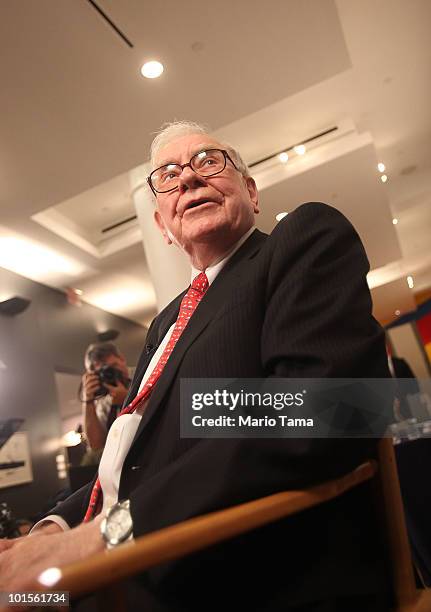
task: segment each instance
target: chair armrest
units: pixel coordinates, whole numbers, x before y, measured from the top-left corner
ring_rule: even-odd
[[[51,588],[55,590],[70,591],[73,596],[89,593],[162,563],[184,556],[282,518],[302,511],[325,502],[341,495],[345,492],[370,479],[376,474],[377,466],[373,460],[361,465],[347,475],[307,489],[277,493],[257,500],[187,520],[136,539],[115,549],[98,553],[82,561],[62,567],[59,579]],[[47,589],[40,583],[36,583],[36,589]]]

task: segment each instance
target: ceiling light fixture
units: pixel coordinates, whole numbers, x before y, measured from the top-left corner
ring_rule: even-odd
[[[378,171],[382,173],[384,172],[386,168],[384,163],[380,162],[379,162],[377,166]]]
[[[298,154],[302,154],[306,152],[305,146],[309,143],[315,144],[318,140],[330,134],[333,134],[338,131],[339,127],[331,127],[302,141],[302,144],[298,145],[293,145],[286,147],[283,149],[256,160],[252,162],[248,163],[248,167],[252,168],[271,160],[278,158],[281,153],[288,153],[296,150],[295,148],[299,147],[299,151],[304,151]]]
[[[398,316],[401,314],[400,310],[396,309],[398,310],[395,310],[395,315]]]
[[[306,149],[305,145],[301,144],[300,145],[296,145],[294,148],[295,153],[298,155],[303,155],[306,153]]]
[[[288,154],[287,152],[283,152],[279,154],[279,160],[283,163],[287,163],[289,158]]]
[[[386,183],[388,179],[387,175],[385,174],[384,174],[380,176],[381,181],[384,183]]]
[[[144,64],[141,68],[141,74],[145,77],[151,79],[158,78],[162,74],[164,70],[164,65],[157,61],[149,61]]]
[[[398,220],[397,218],[393,218],[392,221],[393,225],[397,225],[398,224]]]
[[[414,288],[414,284],[413,277],[411,276],[407,276],[407,283],[410,289],[412,289]]]

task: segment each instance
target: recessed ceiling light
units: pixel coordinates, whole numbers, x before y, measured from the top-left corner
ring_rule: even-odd
[[[393,218],[392,221],[393,225],[397,225],[398,224],[398,220],[397,218]]]
[[[159,77],[163,73],[164,67],[160,62],[156,61],[149,61],[144,64],[141,68],[141,73],[144,77],[152,79]]]
[[[305,154],[306,150],[306,149],[305,145],[301,144],[294,147],[294,150],[297,155],[301,155]]]
[[[279,160],[283,163],[287,163],[289,157],[287,152],[283,152],[279,154]]]
[[[380,178],[383,183],[386,183],[388,179],[387,175],[386,174],[382,174]]]
[[[288,215],[288,212],[280,212],[282,213],[278,213],[275,218],[276,218],[277,221],[281,221],[284,217]]]
[[[386,168],[384,163],[380,162],[379,162],[377,166],[379,172],[383,173],[384,172]]]
[[[398,310],[395,310],[395,315],[398,316],[401,314],[400,310],[396,309]]]
[[[410,289],[413,289],[414,287],[414,283],[413,278],[412,276],[408,276],[407,278],[407,282]]]

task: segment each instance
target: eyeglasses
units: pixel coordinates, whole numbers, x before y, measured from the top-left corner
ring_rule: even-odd
[[[160,167],[151,172],[147,181],[154,194],[171,192],[178,188],[180,176],[185,167],[189,167],[198,175],[204,177],[208,177],[216,175],[222,172],[226,168],[227,159],[231,162],[235,169],[238,169],[226,150],[214,149],[209,149],[198,152],[194,155],[187,164],[180,164],[170,163]]]

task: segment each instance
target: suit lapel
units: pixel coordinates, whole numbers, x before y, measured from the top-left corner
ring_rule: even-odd
[[[124,404],[125,407],[130,403],[137,394],[144,374],[146,371],[151,360],[170,327],[175,322],[178,315],[180,304],[185,292],[183,292],[168,305],[158,316],[152,326],[155,329],[150,329],[147,338],[147,342],[138,362],[133,380]]]
[[[177,371],[185,353],[224,305],[227,297],[231,294],[238,282],[238,278],[242,278],[249,261],[260,249],[267,238],[266,234],[256,230],[229,260],[208,289],[203,300],[199,305],[179,339],[150,397],[148,405],[145,411],[135,437],[134,442],[159,408],[175,377]],[[166,332],[177,316],[183,293],[179,298],[174,318],[170,324],[164,326]],[[142,366],[142,375],[138,380],[140,381],[145,370]],[[160,334],[160,342],[165,335]]]

